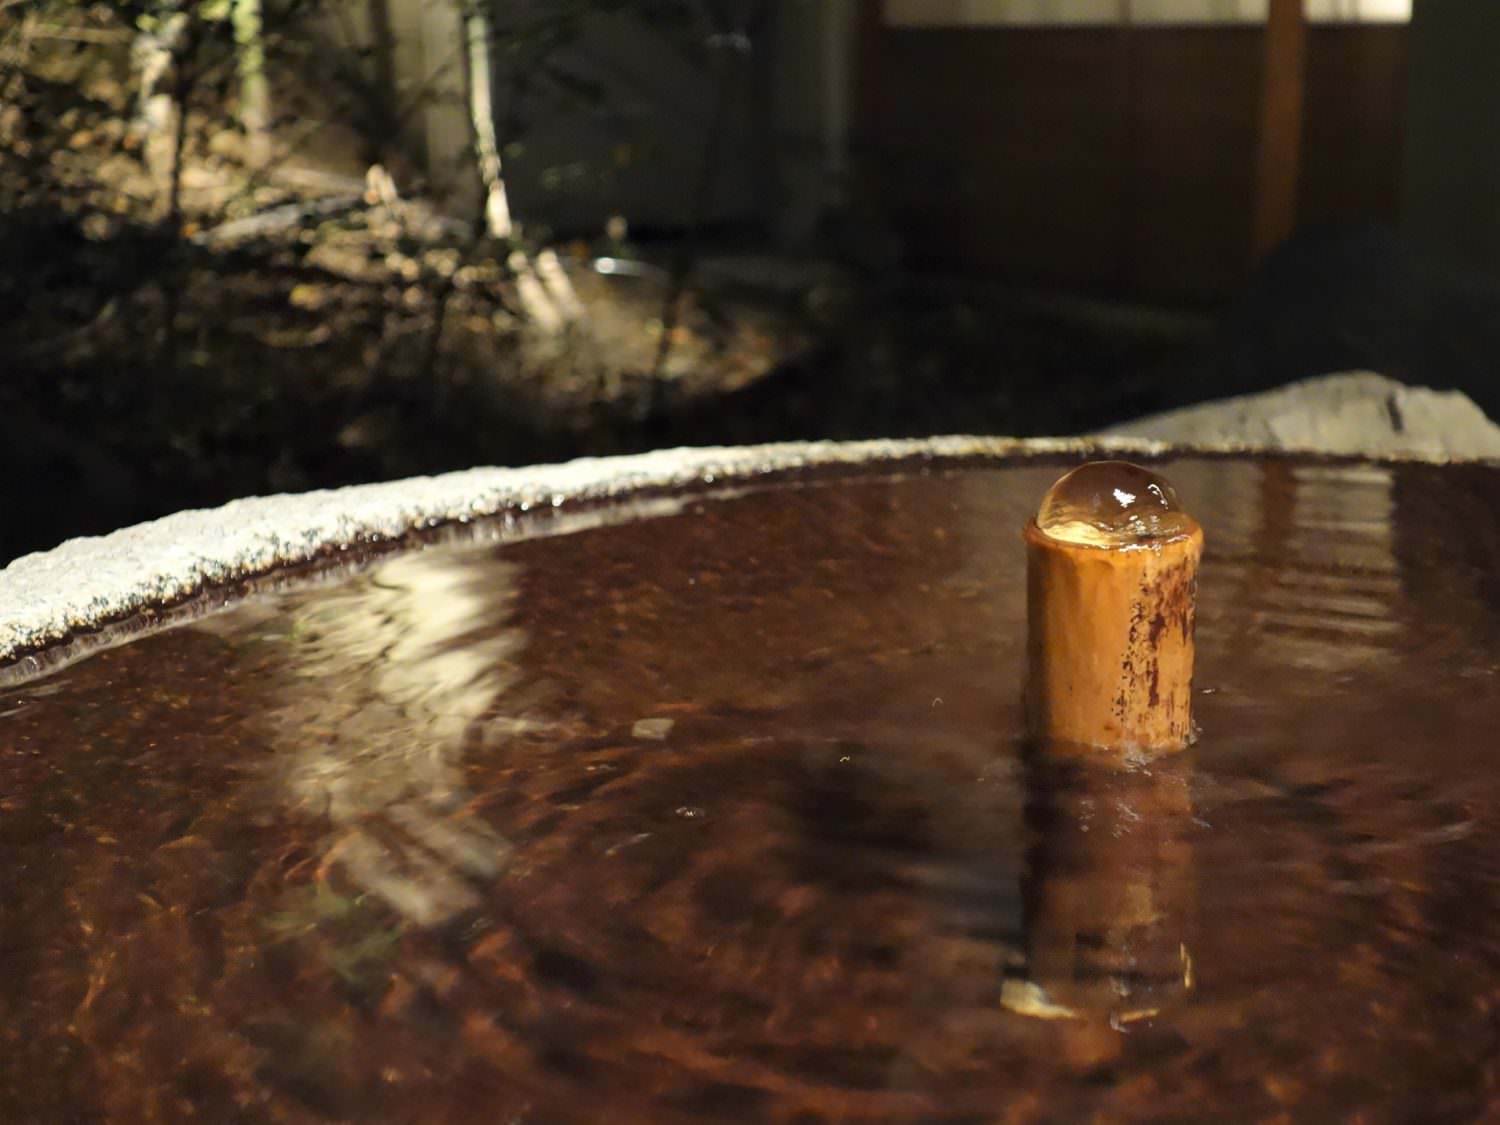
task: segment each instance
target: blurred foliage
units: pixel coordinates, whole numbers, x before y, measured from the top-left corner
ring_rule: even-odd
[[[233,5],[233,0],[203,0],[195,5],[184,5],[167,0],[156,0],[158,2],[128,6],[141,8],[132,21],[138,30],[149,33],[159,33],[174,16],[185,13],[195,20],[201,22],[216,22],[228,19]]]
[[[0,7],[0,147],[8,166],[1,188],[9,205],[34,174],[43,190],[24,194],[49,195],[60,185],[48,174],[53,155],[100,141],[130,150],[143,47],[159,46],[172,52],[173,84],[189,97],[195,114],[187,143],[199,147],[234,128],[230,113],[235,45],[227,22],[234,0],[122,0],[84,5],[73,0],[12,0]],[[309,131],[312,125],[332,122],[353,129],[368,153],[386,151],[432,92],[391,90],[393,42],[380,42],[380,32],[352,35],[368,8],[368,0],[267,0],[265,48],[276,83],[282,129]],[[701,53],[721,25],[709,0],[559,0],[549,4],[493,5],[494,51],[510,72],[522,73],[522,98],[550,94],[591,106],[602,105],[607,93],[598,82],[579,73],[561,56],[579,39],[586,19],[600,13],[637,18],[684,51]],[[509,107],[511,136],[525,128],[525,104]],[[283,136],[282,152],[296,156],[296,145]],[[343,32],[337,44],[329,35],[335,27]]]
[[[235,118],[236,44],[222,5],[156,0],[0,0],[0,366],[0,560],[77,535],[245,495],[332,486],[485,464],[523,464],[673,445],[974,430],[1057,432],[1081,425],[1069,395],[1055,393],[1087,365],[1077,357],[1036,379],[1037,401],[1018,402],[1011,373],[1040,369],[1035,328],[893,287],[855,290],[835,270],[774,287],[704,274],[685,286],[665,254],[609,277],[586,267],[594,254],[640,259],[623,224],[597,240],[557,245],[588,315],[580,326],[551,336],[528,324],[507,264],[513,245],[497,245],[425,196],[413,122],[439,91],[393,88],[390,26],[360,25],[373,0],[263,0],[276,156],[254,163]],[[531,0],[493,6],[494,49],[507,74],[500,137],[524,145],[536,105],[610,115],[610,94],[569,49],[591,33],[589,18],[638,20],[708,74],[727,74],[764,0]],[[141,119],[140,60],[165,42],[172,64],[158,87],[186,109],[168,138],[176,206],[168,206]],[[379,160],[393,174],[397,194],[350,175]],[[609,161],[650,160],[625,134]],[[580,156],[552,170],[559,184],[589,172]],[[546,232],[531,222],[521,247],[533,252]],[[1118,366],[1112,350],[1097,347],[1084,360]],[[174,13],[185,18],[181,35],[161,34]]]
[[[0,253],[0,328],[8,342],[0,404],[0,558],[74,534],[246,494],[334,485],[488,463],[517,463],[655,445],[647,415],[746,384],[788,346],[775,314],[728,315],[691,295],[679,324],[662,331],[662,286],[649,277],[610,281],[576,269],[589,249],[563,247],[589,311],[586,329],[547,339],[527,326],[506,264],[513,245],[494,245],[426,200],[411,125],[437,91],[394,89],[391,28],[367,22],[372,0],[262,0],[276,156],[258,165],[234,116],[237,79],[231,0],[0,0]],[[711,37],[732,28],[733,12],[708,0],[550,0],[493,6],[494,50],[517,87],[506,94],[502,138],[524,138],[531,99],[562,99],[583,110],[606,108],[607,92],[568,60],[591,15],[641,20],[677,50],[704,56]],[[145,62],[159,65],[154,92],[185,110],[167,123],[146,121]],[[348,174],[378,160],[393,169],[401,195],[392,198]],[[658,338],[669,335],[673,362],[660,370]],[[579,162],[569,160],[556,175],[576,175]]]

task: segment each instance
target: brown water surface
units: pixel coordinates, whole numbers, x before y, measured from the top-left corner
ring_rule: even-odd
[[[991,465],[787,480],[729,498],[692,497],[677,514],[556,536],[401,554],[356,577],[254,599],[229,612],[122,645],[0,697],[0,1121],[493,1122],[1476,1121],[1500,1109],[1500,470],[1220,459],[1160,465],[1209,538],[1200,587],[1197,748],[1167,761],[1120,768],[1049,760],[1019,737],[1025,587],[1020,530],[1060,467]]]

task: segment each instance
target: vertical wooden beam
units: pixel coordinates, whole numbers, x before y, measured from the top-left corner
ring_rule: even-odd
[[[856,30],[857,13],[853,0],[822,0],[823,21],[821,29],[822,44],[822,131],[826,205],[837,207],[846,204],[849,184],[848,146],[854,85],[854,52],[857,41]]]
[[[779,168],[775,95],[776,65],[780,62],[776,50],[778,5],[765,0],[754,11],[754,25],[751,31],[750,84],[749,96],[752,192],[756,225],[763,236],[769,238],[773,230]]]
[[[1257,261],[1293,232],[1295,224],[1300,164],[1306,46],[1306,26],[1302,0],[1269,0],[1268,20],[1265,34],[1253,222],[1253,254]]]
[[[1400,198],[1403,234],[1446,258],[1500,278],[1500,211],[1494,204],[1500,196],[1500,145],[1495,123],[1500,120],[1500,88],[1495,61],[1500,60],[1500,4],[1459,0],[1416,0],[1406,34],[1407,60],[1405,76],[1408,108],[1402,130],[1404,174]]]
[[[1141,201],[1142,197],[1138,164],[1139,158],[1135,122],[1137,113],[1134,50],[1134,0],[1116,0],[1117,29],[1115,46],[1116,80],[1116,168],[1119,215],[1117,233],[1117,283],[1121,292],[1131,292],[1136,286]]]

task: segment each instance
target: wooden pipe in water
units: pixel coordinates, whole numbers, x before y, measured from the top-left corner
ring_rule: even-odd
[[[1190,936],[1197,906],[1192,853],[1191,761],[1148,761],[1184,748],[1194,740],[1191,704],[1197,566],[1203,549],[1203,529],[1183,510],[1171,485],[1153,472],[1124,462],[1095,462],[1068,473],[1050,489],[1024,533],[1028,557],[1027,821],[1032,841],[1024,881],[1025,969],[1004,983],[1001,1002],[1018,1013],[1062,1021],[1062,1049],[1081,1063],[1095,1063],[1119,1050],[1117,1030],[1153,1015],[1194,986]]]
[[[1049,491],[1024,533],[1028,565],[1028,678],[1025,709],[1031,737],[1046,746],[1087,748],[1114,754],[1178,751],[1192,742],[1191,690],[1194,654],[1194,613],[1197,569],[1203,546],[1202,528],[1182,508],[1171,485],[1159,475],[1125,461],[1089,462],[1064,476]]]

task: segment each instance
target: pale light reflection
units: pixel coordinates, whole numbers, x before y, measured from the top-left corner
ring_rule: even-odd
[[[1388,614],[1389,601],[1400,589],[1399,569],[1394,553],[1394,505],[1390,471],[1382,466],[1297,466],[1291,474],[1294,487],[1292,520],[1282,545],[1278,580],[1261,595],[1261,626],[1275,642],[1284,661],[1334,671],[1366,667],[1366,663],[1393,655],[1391,646],[1403,627]]]
[[[1270,460],[1261,466],[1259,480],[1228,459],[1201,465],[1195,472],[1188,501],[1203,513],[1210,551],[1200,591],[1198,637],[1200,657],[1208,664],[1244,669],[1249,661],[1262,658],[1282,667],[1305,667],[1335,674],[1399,658],[1402,624],[1389,609],[1403,588],[1394,539],[1396,515],[1391,471],[1380,465],[1297,464]]]
[[[401,556],[345,587],[320,591],[315,601],[293,617],[287,641],[290,674],[273,721],[284,750],[278,787],[293,810],[328,821],[332,829],[322,866],[323,878],[340,875],[419,925],[434,925],[478,904],[478,886],[498,876],[511,853],[508,843],[469,810],[462,765],[465,747],[477,724],[516,679],[523,635],[506,624],[515,594],[515,569],[486,556],[437,550]]]

